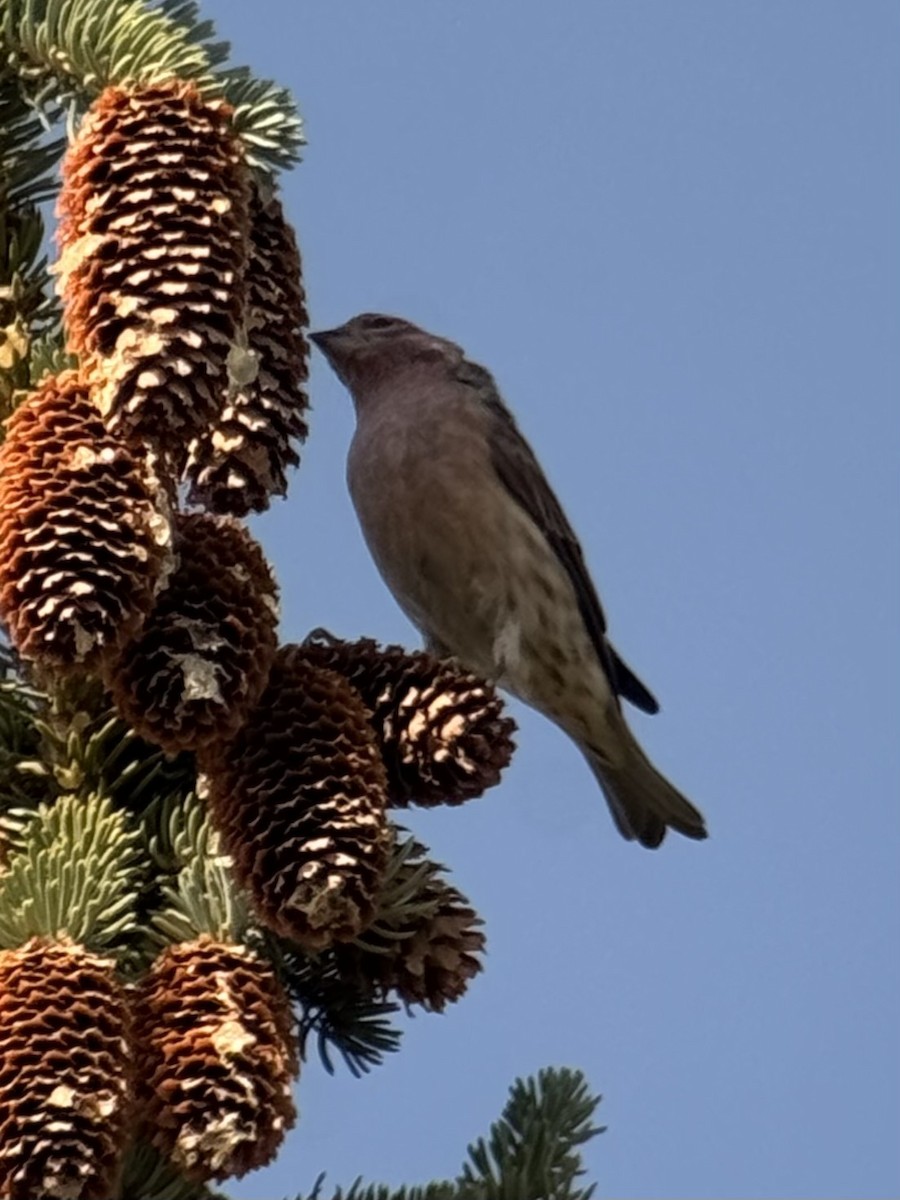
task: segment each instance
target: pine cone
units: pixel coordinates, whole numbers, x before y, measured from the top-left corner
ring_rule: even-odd
[[[248,174],[241,145],[230,126],[231,109],[223,102],[205,102],[193,84],[178,80],[131,90],[111,86],[94,102],[65,158],[59,208],[59,286],[65,309],[71,349],[90,360],[98,382],[96,400],[111,431],[164,448],[176,473],[183,467],[188,442],[214,419],[228,390],[227,356],[244,319],[244,273],[248,248]]]
[[[485,938],[479,927],[484,923],[459,891],[439,877],[445,868],[423,857],[427,849],[411,839],[396,848],[379,898],[379,911],[374,921],[355,942],[334,947],[335,962],[343,978],[356,989],[383,994],[392,991],[408,1004],[419,1004],[430,1011],[439,1011],[463,995],[471,978],[483,968],[478,956],[484,952]]]
[[[51,943],[34,938],[19,949],[0,951],[0,1195],[10,1200],[32,1200],[36,1197],[106,1200],[116,1194],[129,1117],[128,1102],[132,1084],[127,1048],[127,1008],[122,990],[115,977],[112,960],[101,958],[72,943]]]
[[[175,544],[178,566],[136,640],[126,647],[120,659],[108,673],[107,681],[121,715],[141,736],[171,753],[197,749],[234,736],[247,711],[258,702],[276,651],[277,588],[260,547],[237,521],[227,518],[196,514],[177,516]]]
[[[389,782],[389,804],[396,806],[458,804],[478,796],[499,782],[501,772],[509,763],[515,746],[511,738],[516,724],[503,714],[503,703],[491,685],[448,661],[442,661],[424,652],[410,652],[394,645],[383,647],[370,638],[348,643],[322,634],[319,640],[308,640],[302,649],[311,662],[345,675],[372,713],[372,724],[381,747]]]
[[[286,646],[277,653],[266,690],[233,741],[200,758],[212,816],[232,857],[237,879],[246,886],[264,924],[312,952],[355,936],[371,918],[390,843],[385,814],[385,779],[383,765],[360,699],[340,675],[309,665],[300,647]]]
[[[286,470],[300,461],[291,439],[305,440],[308,430],[304,417],[309,402],[303,386],[308,376],[308,344],[302,332],[308,324],[299,253],[294,234],[284,217],[280,203],[275,197],[263,198],[258,184],[253,185],[250,207],[250,255],[246,271],[247,307],[243,368],[247,381],[235,383],[215,423],[193,442],[186,476],[191,480],[190,500],[215,512],[242,516],[267,509],[272,495],[284,495],[287,489]]]
[[[141,625],[170,563],[170,525],[163,514],[164,498],[149,469],[124,444],[106,432],[81,377],[71,371],[45,379],[40,388],[12,414],[0,455],[0,612],[20,653],[63,671],[94,667],[110,659]]]
[[[166,948],[137,987],[133,1006],[139,1099],[144,1136],[189,1176],[202,1181],[240,1175],[269,1163],[297,1117],[290,1089],[299,1072],[293,1017],[289,1001],[270,966],[243,946],[224,944],[207,938]]]

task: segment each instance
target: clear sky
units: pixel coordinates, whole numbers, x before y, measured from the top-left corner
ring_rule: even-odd
[[[604,1099],[599,1116],[610,1128],[586,1150],[601,1195],[621,1197],[893,1197],[900,1192],[897,867],[900,836],[897,447],[900,442],[900,6],[890,0],[740,3],[723,0],[381,0],[204,0],[239,59],[293,87],[308,124],[305,162],[284,180],[287,207],[300,235],[314,325],[329,327],[364,309],[397,313],[457,340],[491,369],[540,456],[584,544],[618,648],[663,701],[660,716],[631,718],[652,757],[706,812],[712,837],[700,845],[673,836],[654,854],[619,839],[581,755],[548,722],[514,704],[521,748],[501,787],[460,810],[414,813],[410,822],[487,919],[488,967],[458,1006],[408,1023],[403,1050],[362,1082],[307,1063],[298,1093],[303,1116],[275,1166],[227,1189],[252,1200],[293,1194],[327,1168],[330,1181],[418,1182],[456,1172],[467,1144],[499,1111],[512,1078],[551,1063],[581,1066]],[[354,420],[349,398],[320,358],[312,371],[313,429],[288,499],[254,525],[281,576],[286,641],[315,627],[419,644],[370,562],[345,490],[344,459]]]

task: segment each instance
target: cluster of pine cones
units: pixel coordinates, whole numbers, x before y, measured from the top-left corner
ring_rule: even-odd
[[[190,83],[177,82],[138,89],[108,88],[92,107],[65,159],[60,206],[58,275],[69,347],[79,366],[45,378],[12,414],[0,454],[0,616],[31,677],[49,690],[72,677],[100,679],[128,725],[166,752],[195,754],[202,798],[257,921],[305,954],[330,953],[349,982],[436,1010],[462,995],[485,942],[475,912],[431,865],[399,857],[390,807],[461,803],[496,783],[512,752],[512,724],[489,684],[422,653],[317,635],[298,646],[277,644],[277,587],[263,553],[242,522],[286,490],[286,474],[306,433],[307,321],[297,244],[269,183],[250,172],[224,102],[204,100]],[[12,1104],[0,1135],[0,1194],[106,1195],[134,1095],[154,1145],[198,1179],[222,1178],[268,1162],[294,1115],[289,1087],[298,1070],[294,1017],[274,970],[250,949],[203,939],[169,946],[135,986],[117,983],[115,963],[75,945],[38,939],[0,955],[0,1055],[16,1080],[0,1069],[0,1094],[12,1086],[32,1107]],[[386,891],[398,896],[413,887],[420,902],[403,929],[379,927]],[[43,1138],[48,1113],[58,1116],[60,1137]]]

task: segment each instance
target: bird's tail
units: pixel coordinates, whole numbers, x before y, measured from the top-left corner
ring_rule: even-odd
[[[708,837],[703,815],[653,766],[621,717],[625,735],[620,743],[625,751],[621,763],[614,766],[589,746],[582,749],[605,795],[617,827],[625,838],[636,841],[648,848],[658,848],[669,826],[689,838],[702,839]]]

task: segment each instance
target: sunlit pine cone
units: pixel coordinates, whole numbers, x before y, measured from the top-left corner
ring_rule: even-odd
[[[207,938],[166,948],[134,990],[134,1032],[141,1128],[146,1139],[192,1178],[204,1181],[242,1175],[271,1161],[296,1118],[291,1086],[299,1071],[294,1020],[289,1001],[270,966],[245,947],[221,943]]]
[[[74,944],[33,939],[18,949],[0,951],[0,1195],[7,1200],[34,1200],[38,1197],[86,1200],[106,1200],[117,1194],[122,1155],[127,1138],[133,1082],[128,1047],[128,1013],[123,991],[115,977],[113,963]]]
[[[513,752],[515,723],[503,714],[503,704],[493,686],[452,663],[423,652],[411,652],[393,645],[383,647],[373,640],[342,641],[327,635],[312,635],[303,648],[310,661],[346,676],[371,712],[372,725],[379,740],[388,775],[391,806],[457,804],[480,795],[500,780],[501,771],[509,764]]]
[[[59,207],[59,279],[71,349],[87,360],[97,384],[95,399],[111,431],[164,449],[173,473],[180,473],[190,440],[216,418],[228,388],[227,357],[244,322],[244,274],[248,250],[248,173],[240,141],[231,128],[231,109],[222,101],[204,101],[193,84],[177,80],[133,89],[108,87],[91,107],[65,157]]]
[[[121,715],[141,736],[171,753],[196,749],[230,738],[259,699],[277,648],[276,630],[278,615],[277,588],[262,550],[242,525],[230,518],[199,514],[176,516],[174,546],[178,565],[139,634],[107,673],[107,682]]]
[[[480,928],[482,920],[460,892],[440,877],[444,867],[424,857],[426,848],[411,839],[397,846],[386,874],[375,920],[354,942],[334,947],[335,961],[342,976],[357,990],[379,994],[394,992],[407,1004],[418,1004],[431,1011],[441,1011],[464,994],[471,979],[482,969],[481,957],[485,947],[485,937]]]
[[[264,197],[258,184],[253,185],[250,207],[250,250],[246,273],[247,301],[244,349],[232,357],[232,386],[217,420],[193,441],[186,475],[191,482],[190,499],[214,512],[243,516],[266,509],[273,495],[284,495],[287,488],[286,470],[300,461],[293,443],[305,440],[308,430],[304,415],[309,405],[304,385],[308,375],[309,345],[303,333],[308,324],[299,252],[293,230],[284,218],[281,204],[275,196]]]
[[[171,564],[171,529],[165,513],[166,500],[147,463],[105,430],[84,383],[75,372],[45,378],[38,390],[12,413],[0,454],[0,616],[8,625],[12,640],[20,654],[61,672],[96,667],[115,656],[120,646],[139,629]]]
[[[204,791],[239,881],[246,887],[263,923],[311,952],[353,937],[370,921],[391,844],[385,813],[386,777],[379,752],[360,698],[341,676],[310,664],[300,647],[287,646],[278,651],[265,692],[231,743],[217,747],[200,759]]]

